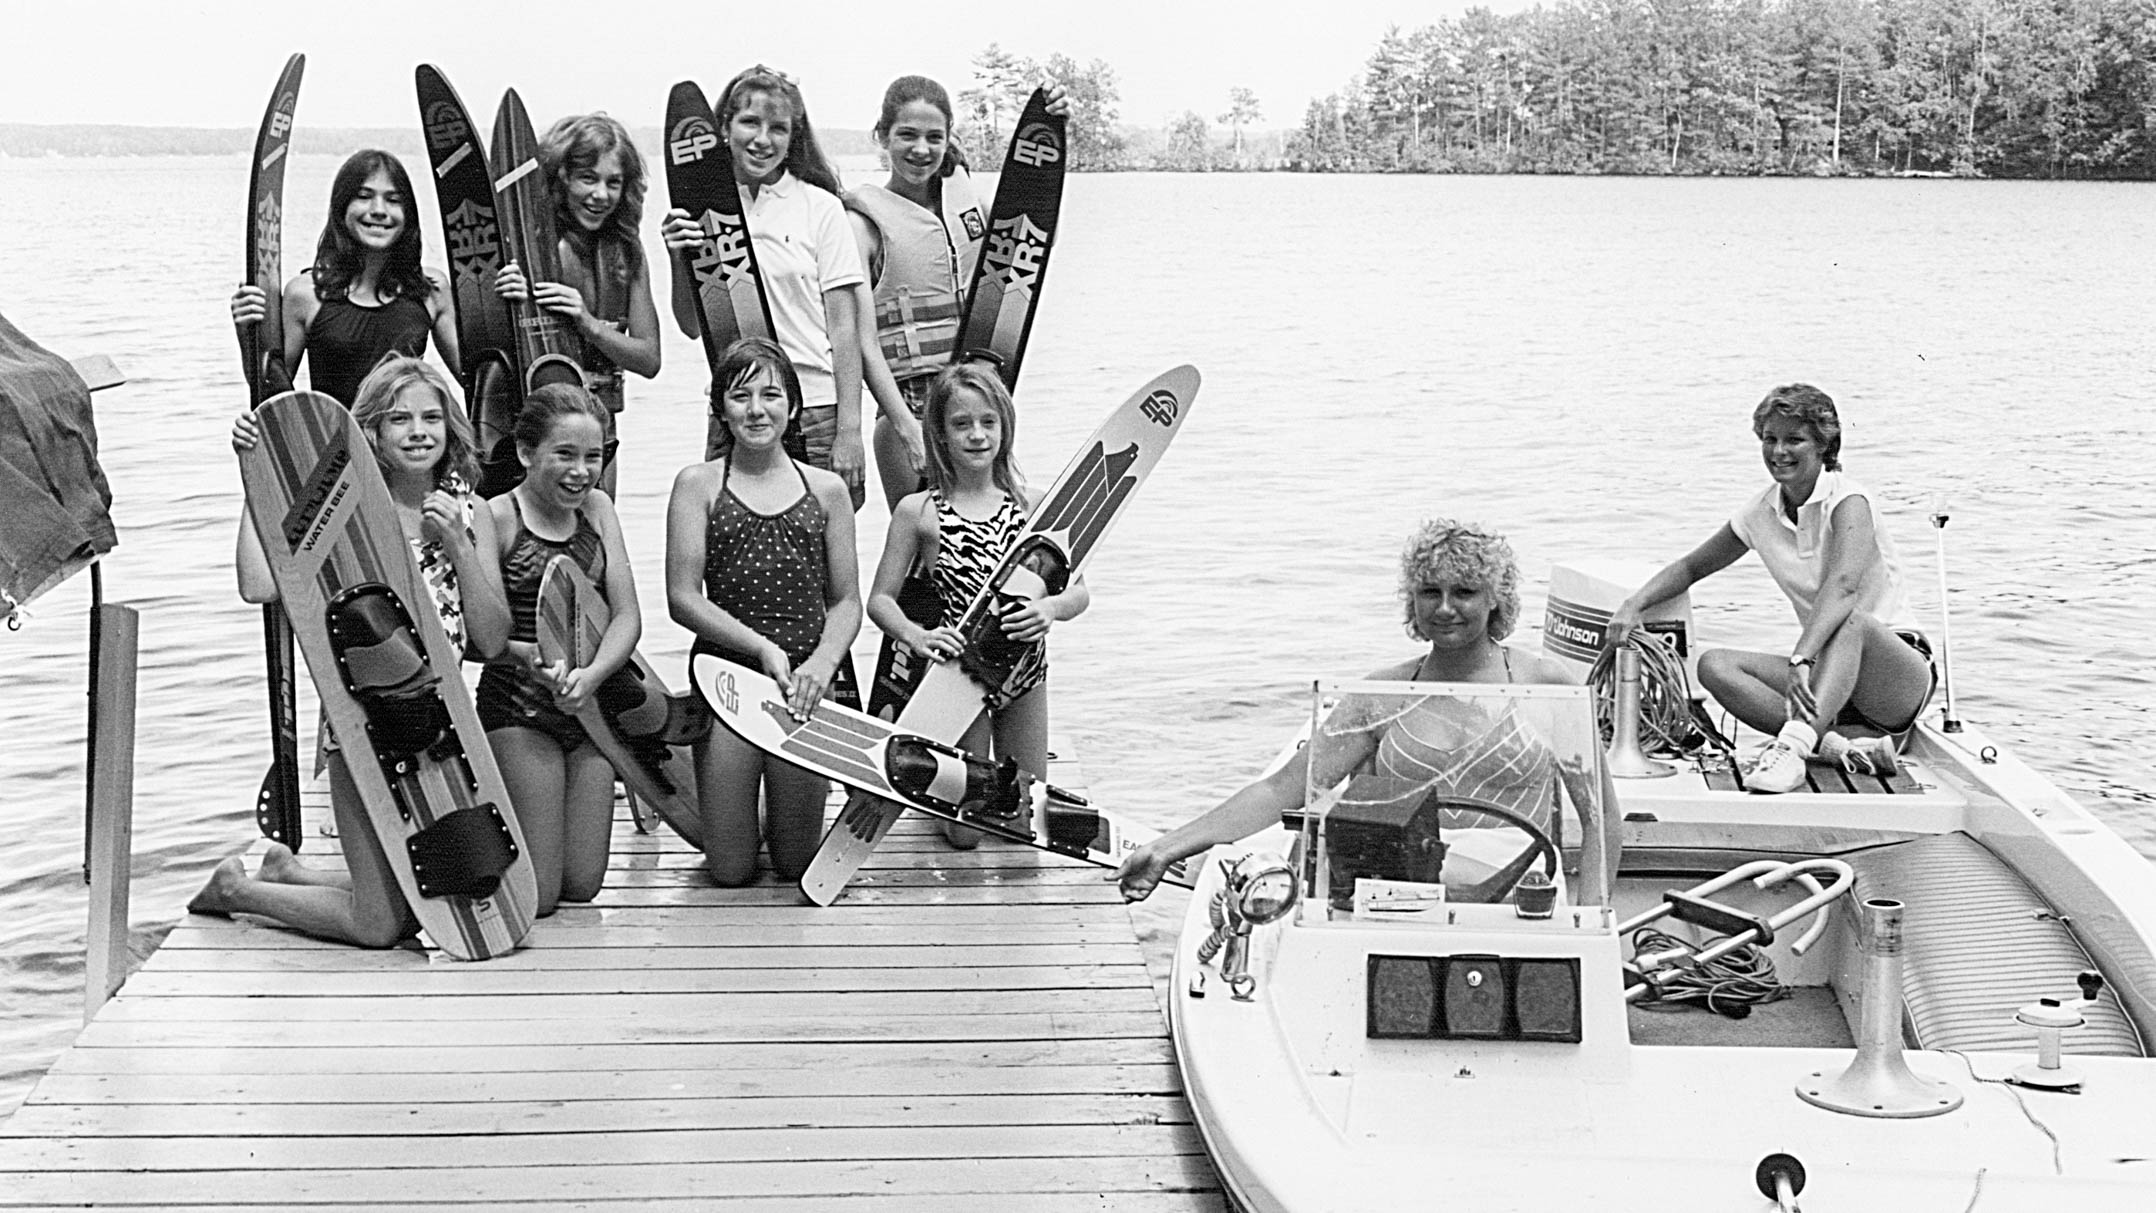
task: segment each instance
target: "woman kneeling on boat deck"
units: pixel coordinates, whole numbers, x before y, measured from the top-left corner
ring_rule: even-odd
[[[1659,572],[1620,606],[1607,626],[1610,643],[1623,643],[1647,610],[1755,550],[1797,612],[1802,631],[1787,654],[1713,649],[1700,653],[1699,679],[1721,704],[1745,724],[1773,737],[1744,775],[1744,787],[1753,792],[1782,794],[1804,786],[1807,759],[1815,753],[1854,772],[1887,775],[1897,770],[1895,734],[1905,734],[1928,701],[1935,681],[1928,645],[1919,634],[1897,626],[1903,609],[1903,577],[1896,549],[1878,520],[1871,493],[1840,470],[1841,428],[1832,398],[1809,384],[1775,387],[1755,409],[1752,421],[1773,486],[1740,505],[1733,517],[1697,548]]]
[[[1503,643],[1519,618],[1518,567],[1509,543],[1494,533],[1447,519],[1433,519],[1420,525],[1402,552],[1398,587],[1407,633],[1430,644],[1427,653],[1367,675],[1377,681],[1575,684],[1565,666]],[[1437,697],[1365,731],[1352,744],[1328,747],[1338,772],[1320,770],[1320,783],[1334,783],[1356,769],[1426,781],[1435,789],[1472,790],[1474,797],[1515,809],[1546,830],[1553,812],[1552,780],[1577,778],[1509,707],[1492,713],[1464,700]],[[1284,813],[1304,807],[1310,747],[1303,747],[1292,760],[1238,791],[1212,810],[1134,850],[1116,876],[1127,901],[1148,896],[1171,864],[1215,845],[1234,842],[1280,821]],[[1575,802],[1593,798],[1609,810],[1581,841],[1580,880],[1574,901],[1604,905],[1620,847],[1614,793],[1605,776],[1598,798],[1575,788]],[[1464,811],[1446,811],[1441,824],[1447,829],[1502,825],[1498,819]],[[1353,737],[1354,723],[1332,719],[1327,731]]]

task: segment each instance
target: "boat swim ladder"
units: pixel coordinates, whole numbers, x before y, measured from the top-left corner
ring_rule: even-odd
[[[1656,952],[1636,954],[1627,968],[1626,1002],[1653,1001],[1677,974],[1694,969],[1749,944],[1769,945],[1780,928],[1816,912],[1814,922],[1791,946],[1799,956],[1810,949],[1826,929],[1828,904],[1847,894],[1855,881],[1852,869],[1844,861],[1820,858],[1789,862],[1762,860],[1746,863],[1684,891],[1665,891],[1663,903],[1619,924],[1615,932],[1620,938],[1666,916],[1724,934],[1724,938],[1703,947],[1682,943]],[[1748,879],[1762,891],[1792,880],[1808,891],[1807,897],[1763,919],[1709,899],[1708,895]],[[1833,883],[1822,889],[1817,874],[1832,875]]]

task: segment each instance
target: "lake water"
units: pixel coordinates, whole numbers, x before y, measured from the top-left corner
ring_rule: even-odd
[[[1936,628],[1931,501],[1948,498],[1955,685],[1963,715],[2018,749],[2142,849],[2156,856],[2156,510],[2147,491],[2156,300],[2132,250],[2156,247],[2156,190],[2144,185],[1760,180],[1108,175],[1073,178],[1020,399],[1020,462],[1045,484],[1107,409],[1159,370],[1188,360],[1206,375],[1194,418],[1089,571],[1095,606],[1053,641],[1054,717],[1105,803],[1162,826],[1202,810],[1257,770],[1295,726],[1309,677],[1362,673],[1411,654],[1392,594],[1398,545],[1430,513],[1474,518],[1511,535],[1528,581],[1521,640],[1532,640],[1551,563],[1601,554],[1667,560],[1701,539],[1764,482],[1747,418],[1767,387],[1799,379],[1826,387],[1843,407],[1846,467],[1877,490],[1908,562],[1914,609]],[[146,951],[219,859],[247,845],[266,750],[257,611],[237,601],[228,562],[241,495],[226,425],[244,399],[225,301],[240,272],[244,160],[0,161],[0,212],[20,217],[0,247],[0,311],[51,349],[115,355],[133,380],[96,403],[122,544],[106,563],[107,596],[143,610],[133,909],[138,951]],[[28,628],[0,636],[0,809],[10,842],[0,861],[0,1115],[10,1109],[78,1028],[85,907],[80,877],[85,578],[42,599]],[[703,362],[695,343],[669,335],[662,376],[630,387],[621,507],[644,602],[660,604],[664,496],[676,466],[701,447]],[[1749,561],[1694,591],[1705,641],[1781,647],[1794,635],[1786,603]],[[318,232],[334,159],[301,156],[289,172],[287,266],[303,264]],[[687,636],[648,609],[645,650],[678,685]],[[862,567],[871,570],[887,516],[876,503],[862,514]],[[1154,950],[1180,914],[1160,903],[1137,919]]]

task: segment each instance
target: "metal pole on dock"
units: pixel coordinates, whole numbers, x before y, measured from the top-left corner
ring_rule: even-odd
[[[129,605],[101,604],[93,612],[93,649],[89,753],[86,881],[89,887],[89,918],[86,942],[84,1022],[88,1022],[125,980],[129,961],[129,912],[139,613]]]

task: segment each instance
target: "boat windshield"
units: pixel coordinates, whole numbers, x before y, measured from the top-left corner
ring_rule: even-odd
[[[1584,838],[1601,839],[1605,819],[1603,753],[1587,687],[1508,684],[1343,682],[1313,684],[1303,845],[1305,893],[1310,906],[1359,911],[1389,902],[1550,900],[1563,881],[1564,850],[1578,850]],[[1607,883],[1604,871],[1590,871],[1585,892],[1597,897]],[[1598,869],[1609,861],[1598,844],[1586,850]]]

